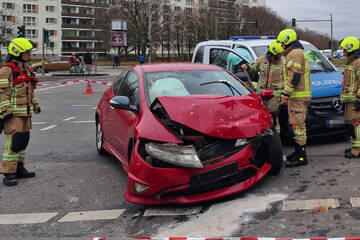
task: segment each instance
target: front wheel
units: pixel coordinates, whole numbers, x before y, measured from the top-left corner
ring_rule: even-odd
[[[103,134],[101,126],[102,125],[98,122],[100,121],[96,121],[96,144],[97,150],[99,155],[105,155],[106,153],[105,149],[103,147]]]
[[[40,66],[40,67],[35,68],[35,72],[38,73],[43,73],[44,72],[44,68]]]
[[[283,161],[283,156],[281,142],[280,137],[276,129],[274,127],[273,130],[273,135],[270,136],[267,142],[267,146],[266,147],[267,153],[268,163],[272,165],[272,167],[269,172],[270,175],[278,175],[282,167]]]

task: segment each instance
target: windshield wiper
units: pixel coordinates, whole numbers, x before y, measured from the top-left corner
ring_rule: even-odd
[[[228,82],[226,81],[212,81],[208,82],[200,84],[200,86],[211,84],[217,83],[221,83],[226,85],[227,86],[228,86],[231,91],[233,95],[234,96],[235,96],[234,91],[232,90],[234,90],[240,95],[242,95],[239,91]]]

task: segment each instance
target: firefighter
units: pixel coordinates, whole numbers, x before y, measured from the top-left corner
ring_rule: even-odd
[[[35,77],[28,63],[31,57],[31,51],[34,46],[32,42],[25,38],[15,38],[10,43],[8,49],[8,55],[6,58],[6,62],[0,69],[0,109],[1,121],[3,125],[4,134],[6,135],[6,140],[2,158],[2,165],[0,169],[0,173],[4,174],[3,184],[7,186],[12,186],[17,185],[17,178],[30,178],[35,176],[35,172],[29,172],[24,168],[25,150],[29,142],[31,125],[31,118],[32,112],[39,114],[41,110],[38,101],[33,92],[38,81]]]
[[[345,103],[345,119],[346,123],[350,125],[351,129],[352,140],[352,148],[345,150],[345,158],[356,158],[360,157],[360,85],[360,46],[359,39],[355,37],[348,37],[341,41],[340,46],[343,50],[346,57],[346,64],[344,70],[344,74],[342,86],[342,90],[340,98],[343,103]]]
[[[274,97],[267,99],[263,99],[264,104],[272,115],[273,120],[275,127],[276,125],[278,112],[281,101],[281,95],[283,87],[282,70],[282,62],[281,57],[284,50],[281,45],[281,44],[274,40],[269,45],[268,51],[265,56],[259,57],[254,63],[249,66],[245,64],[241,65],[244,70],[248,69],[251,75],[259,72],[259,78],[257,84],[257,92],[260,96],[262,89],[270,89],[274,91]]]
[[[289,123],[292,127],[294,133],[295,151],[286,157],[286,167],[295,167],[308,164],[306,152],[306,142],[307,138],[305,121],[307,114],[311,98],[311,80],[308,60],[304,50],[304,48],[298,39],[296,32],[292,29],[286,29],[281,31],[277,37],[277,41],[281,43],[284,50],[285,59],[283,65],[283,69],[284,89],[282,93],[282,103],[288,106]]]

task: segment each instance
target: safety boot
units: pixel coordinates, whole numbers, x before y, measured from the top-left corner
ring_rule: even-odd
[[[24,167],[24,163],[22,162],[18,162],[17,165],[16,178],[30,178],[35,177],[35,173],[34,172],[30,172],[25,169]]]
[[[286,157],[287,160],[285,165],[287,168],[296,167],[308,164],[306,152],[305,147],[305,145],[298,145],[296,142],[295,145],[295,151]]]
[[[345,149],[345,152],[344,157],[347,158],[360,158],[360,154],[357,156],[356,156],[351,152],[351,148],[349,149]]]
[[[17,185],[16,176],[16,174],[15,173],[12,173],[8,174],[4,174],[3,180],[3,184],[7,186],[13,186]]]

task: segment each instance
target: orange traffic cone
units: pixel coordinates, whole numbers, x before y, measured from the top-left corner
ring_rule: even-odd
[[[82,93],[85,94],[94,94],[94,91],[92,89],[91,84],[89,80],[87,80],[87,87],[85,92]]]

